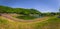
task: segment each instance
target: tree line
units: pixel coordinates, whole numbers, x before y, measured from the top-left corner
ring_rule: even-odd
[[[0,13],[12,13],[23,14],[27,15],[32,14],[40,14],[42,12],[39,12],[39,11],[35,9],[31,9],[19,8],[13,8],[6,6],[0,6]]]
[[[19,8],[14,8],[6,6],[0,6],[0,13],[13,13],[25,15],[30,15],[31,14],[35,15],[36,14],[42,16],[46,16],[55,15],[59,13],[52,13],[54,12],[48,13],[42,13],[39,11],[35,9],[31,9]]]

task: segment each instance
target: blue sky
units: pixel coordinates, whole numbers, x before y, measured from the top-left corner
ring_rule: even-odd
[[[60,0],[0,0],[0,5],[8,6],[16,8],[16,7],[21,8],[33,8],[38,10],[42,12],[58,12],[58,9],[60,5]]]

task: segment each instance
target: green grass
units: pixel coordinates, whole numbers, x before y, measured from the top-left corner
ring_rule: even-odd
[[[36,18],[37,17],[31,16],[17,16],[16,18],[22,19],[25,20],[32,20]]]
[[[60,29],[59,26],[60,28],[59,23],[60,25],[60,18],[52,17],[51,18],[46,21],[45,21],[38,23],[35,24],[35,29],[46,29],[44,28],[51,29]]]
[[[9,22],[9,23],[7,23],[8,22],[7,20],[3,19],[0,18],[0,25],[5,24],[5,23],[9,25],[3,25],[3,27],[4,29],[27,29],[28,28],[29,29],[30,26],[30,29],[60,29],[60,18],[57,18],[57,17],[51,17],[47,20],[42,22],[36,22],[36,23],[27,24],[22,22],[20,23],[20,22],[19,23],[15,23],[15,22]],[[2,28],[1,25],[0,28]],[[28,27],[26,28],[26,27]],[[5,27],[4,27],[5,26]]]
[[[8,20],[2,19],[0,17],[0,24],[8,24]]]

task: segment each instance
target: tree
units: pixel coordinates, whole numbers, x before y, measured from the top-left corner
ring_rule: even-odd
[[[32,15],[33,14],[40,14],[41,12],[35,9],[30,9]]]
[[[33,15],[38,14],[39,16],[41,12],[39,12],[39,11],[35,9],[31,9],[19,8],[13,8],[6,6],[0,6],[0,13],[15,13],[25,15],[35,14]]]
[[[9,9],[10,10],[13,8],[6,6],[0,6],[0,13],[7,13]]]

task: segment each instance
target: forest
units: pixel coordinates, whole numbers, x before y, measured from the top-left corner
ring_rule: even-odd
[[[22,8],[14,8],[6,6],[0,6],[0,13],[8,13],[6,14],[11,13],[13,13],[25,15],[36,15],[36,14],[40,16],[47,16],[54,15],[58,15],[60,13],[58,12],[51,12],[43,13],[37,10],[38,9],[34,9],[30,8],[32,9]]]
[[[19,8],[13,8],[6,6],[0,6],[0,13],[14,13],[26,15],[33,14],[40,14],[42,12],[39,12],[39,11],[35,9],[31,9]]]

